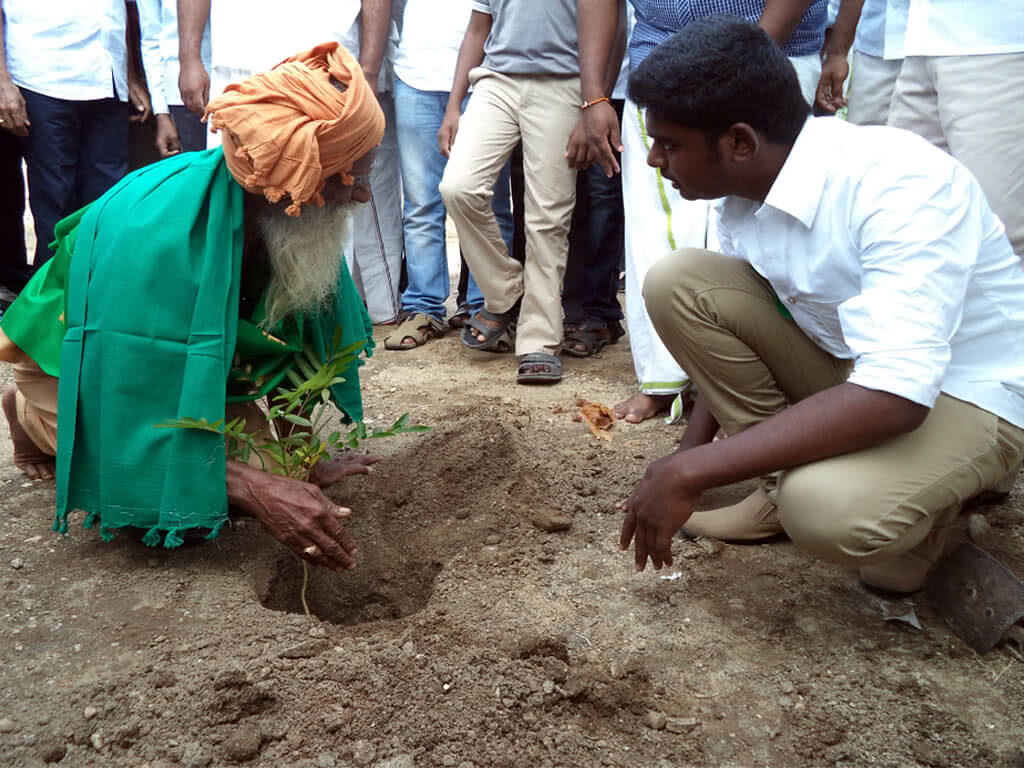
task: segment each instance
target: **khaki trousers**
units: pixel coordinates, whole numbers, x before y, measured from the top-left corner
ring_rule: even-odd
[[[1024,456],[1024,431],[989,412],[942,394],[921,427],[870,449],[828,459],[781,473],[776,500],[782,525],[793,541],[820,559],[852,567],[868,566],[909,551],[922,542],[936,522],[945,523],[966,499],[999,484]],[[706,250],[686,249],[674,252],[650,270],[643,293],[654,325],[667,347],[688,372],[728,435],[751,427],[804,398],[845,381],[852,366],[817,347],[793,321],[782,316],[770,285],[745,262]]]
[[[35,362],[23,355],[13,366],[13,378],[18,390],[16,397],[17,417],[24,430],[40,450],[47,455],[56,456],[57,448],[58,379],[45,373]]]
[[[909,57],[905,59],[896,84],[889,115],[888,125],[913,131],[961,161],[978,179],[991,207],[1003,222],[1015,253],[1024,258],[1024,143],[1021,139],[1021,125],[1024,121],[1024,57],[1023,53],[965,56]]]
[[[888,60],[858,51],[854,51],[849,87],[847,120],[858,125],[886,125],[895,86],[903,61],[902,59]]]
[[[469,74],[474,91],[461,122],[440,186],[441,195],[457,229],[464,256],[483,294],[487,310],[498,313],[509,310],[522,298],[516,341],[516,353],[557,352],[562,340],[561,288],[568,254],[568,234],[575,202],[576,172],[568,167],[564,154],[570,134],[580,119],[580,78],[530,75],[509,76],[478,67]],[[523,266],[509,255],[491,206],[494,182],[520,140],[524,149],[526,258]]]

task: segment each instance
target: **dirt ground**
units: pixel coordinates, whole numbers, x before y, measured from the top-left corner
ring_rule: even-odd
[[[1024,662],[1004,648],[980,658],[954,636],[923,597],[916,606],[924,631],[880,619],[879,599],[861,588],[853,574],[813,560],[785,541],[749,546],[677,541],[675,580],[632,572],[631,556],[615,549],[620,517],[614,508],[652,460],[671,450],[682,429],[657,422],[614,426],[611,441],[599,441],[555,406],[572,406],[575,394],[610,405],[630,393],[634,375],[625,339],[594,360],[567,360],[565,382],[547,389],[516,386],[511,357],[470,357],[453,333],[414,352],[377,352],[364,369],[365,413],[379,426],[405,411],[434,431],[367,445],[385,458],[374,475],[349,481],[330,493],[356,511],[350,526],[361,546],[359,568],[345,574],[313,573],[309,592],[314,621],[301,613],[301,566],[253,521],[238,521],[215,541],[173,550],[150,549],[125,532],[109,544],[74,521],[68,538],[52,533],[54,483],[28,483],[12,468],[6,439],[0,445],[0,764],[169,768],[231,765],[405,768],[439,766],[716,766],[796,768],[806,766],[1024,766]],[[1024,574],[1024,483],[1006,504],[985,509],[1005,561]],[[707,494],[707,506],[733,502],[750,491],[749,483]],[[531,520],[556,514],[572,519],[569,530],[544,533]]]

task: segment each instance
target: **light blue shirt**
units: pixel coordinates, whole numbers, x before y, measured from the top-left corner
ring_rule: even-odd
[[[179,44],[176,0],[136,0],[140,17],[142,57],[154,114],[165,114],[169,112],[168,105],[183,105],[178,85],[179,67]],[[201,43],[201,58],[208,73],[211,67],[211,52],[209,20],[207,22]]]
[[[93,100],[115,97],[123,101],[128,101],[125,34],[127,19],[125,0],[4,0],[5,44],[8,70],[14,83],[22,88],[54,98],[69,100]]]

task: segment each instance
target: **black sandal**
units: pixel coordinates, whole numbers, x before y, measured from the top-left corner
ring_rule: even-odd
[[[504,313],[492,313],[482,308],[476,314],[469,318],[462,330],[461,337],[462,344],[472,350],[500,353],[512,352],[514,345],[516,319],[518,314],[516,310],[510,310]],[[477,341],[476,333],[481,334],[485,337],[483,341]]]
[[[578,324],[566,324],[562,345],[562,349],[565,353],[575,357],[584,358],[592,356],[599,352],[606,346],[614,344],[626,333],[619,321],[608,323],[595,320],[586,320]]]

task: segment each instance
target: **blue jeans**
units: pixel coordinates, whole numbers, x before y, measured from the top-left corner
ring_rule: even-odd
[[[408,285],[402,296],[402,311],[428,314],[440,319],[445,318],[445,304],[450,292],[445,233],[446,210],[439,191],[439,186],[447,161],[438,150],[437,133],[441,125],[448,100],[449,92],[423,91],[413,88],[396,77],[394,89],[399,155],[404,195],[404,229]],[[493,205],[504,240],[511,245],[512,223],[508,166],[495,183]],[[471,275],[467,288],[467,303],[472,310],[483,307],[483,297]]]
[[[208,126],[183,105],[169,105],[169,112],[176,127],[183,152],[202,151],[206,149],[207,141]]]
[[[23,148],[28,174],[29,202],[34,217],[37,240],[34,269],[38,269],[52,254],[49,248],[58,221],[101,196],[124,176],[128,168],[130,144],[129,129],[130,106],[113,98],[81,101],[54,98],[21,88],[31,126],[28,137],[24,139]]]

